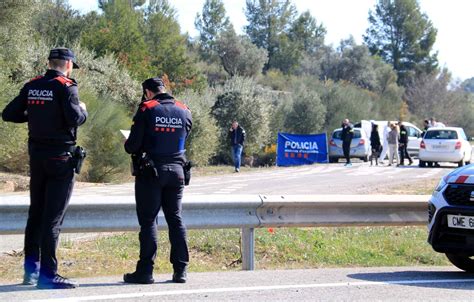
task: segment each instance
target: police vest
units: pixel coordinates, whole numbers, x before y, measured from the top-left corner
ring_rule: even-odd
[[[143,103],[140,110],[143,111],[145,120],[145,131],[143,141],[143,151],[155,158],[160,157],[169,158],[182,156],[185,151],[185,143],[191,122],[189,109],[182,103],[173,99],[165,99],[163,100],[151,100]]]

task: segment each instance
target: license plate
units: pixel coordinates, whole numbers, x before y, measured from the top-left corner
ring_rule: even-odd
[[[446,149],[449,147],[446,145],[432,145],[432,148],[435,149]]]
[[[474,217],[472,216],[452,215],[447,215],[447,219],[448,225],[451,228],[472,229],[474,229]]]

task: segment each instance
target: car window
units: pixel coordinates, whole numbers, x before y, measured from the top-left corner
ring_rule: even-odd
[[[424,138],[427,139],[458,139],[458,135],[456,131],[454,130],[434,130],[430,131],[427,131]]]
[[[465,140],[468,140],[466,135],[463,129],[460,130],[461,136],[461,138]]]
[[[413,137],[418,137],[418,132],[415,128],[408,126],[406,126],[407,132],[408,132],[408,136]]]
[[[342,131],[340,130],[334,132],[332,138],[337,139],[341,139],[341,137]],[[353,140],[354,139],[361,138],[361,134],[360,130],[354,130]]]

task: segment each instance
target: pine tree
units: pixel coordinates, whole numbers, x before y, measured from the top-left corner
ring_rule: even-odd
[[[398,83],[406,87],[413,79],[416,74],[425,73],[430,73],[437,69],[437,53],[432,54],[432,48],[436,39],[437,32],[427,15],[421,12],[417,0],[378,0],[374,11],[369,10],[369,26],[364,37],[364,41],[369,48],[372,54],[382,57],[382,59],[391,64],[398,74]]]

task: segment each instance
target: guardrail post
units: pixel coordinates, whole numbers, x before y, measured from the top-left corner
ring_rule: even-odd
[[[242,258],[242,269],[245,270],[254,270],[254,249],[255,245],[254,236],[254,228],[242,228],[241,240]]]

